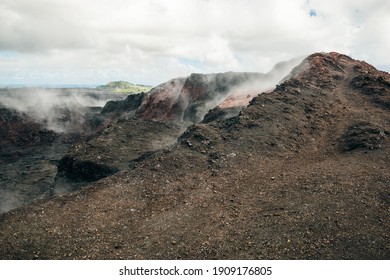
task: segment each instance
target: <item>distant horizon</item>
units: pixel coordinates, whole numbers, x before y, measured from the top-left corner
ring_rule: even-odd
[[[69,83],[27,83],[25,84],[21,83],[17,84],[12,83],[8,84],[1,84],[0,82],[0,89],[9,88],[89,88],[94,89],[100,86],[108,84],[106,83],[91,84],[89,83],[73,83],[75,84]],[[143,85],[146,86],[155,86],[153,85]],[[135,83],[136,85],[140,85],[141,84]]]
[[[154,87],[161,83],[156,84],[146,83],[140,83],[140,82],[123,79],[114,79],[106,82],[96,83],[87,83],[89,82],[81,83],[57,83],[53,82],[41,83],[0,83],[0,89],[11,88],[89,88],[93,89],[100,86],[105,85],[111,82],[123,81],[131,83],[136,85],[140,85]],[[383,64],[379,65],[371,64],[368,60],[363,60],[373,66],[378,70],[390,73],[390,66],[384,65]],[[178,76],[172,77],[162,82],[163,83],[173,79],[180,77]],[[229,72],[249,72],[247,71],[226,71]],[[210,73],[200,73],[203,74],[212,74]],[[357,59],[355,58],[352,56],[353,59]],[[195,73],[197,72],[192,72]],[[259,73],[261,72],[256,72]]]
[[[53,83],[43,84],[39,83],[39,84],[30,83],[26,84],[21,83],[19,84],[0,84],[0,88],[8,88],[6,87],[13,88],[33,87],[47,87],[51,88],[56,87],[62,87],[66,88],[71,87],[81,87],[94,88],[98,86],[100,86],[100,84],[72,84],[68,83],[60,84]]]

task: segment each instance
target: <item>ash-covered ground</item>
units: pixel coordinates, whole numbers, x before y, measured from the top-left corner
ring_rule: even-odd
[[[273,87],[269,82],[272,74],[247,73],[193,74],[188,77],[174,79],[140,95],[132,95],[121,101],[108,102],[98,114],[95,128],[76,140],[62,158],[56,161],[56,172],[52,189],[49,197],[0,215],[0,256],[6,259],[390,259],[389,185],[390,143],[390,75],[368,64],[337,53],[317,53],[310,56],[275,82]],[[39,143],[60,141],[45,126],[26,134]],[[16,146],[26,128],[22,124],[7,141]],[[74,191],[61,196],[61,190]],[[3,123],[12,123],[13,116]]]

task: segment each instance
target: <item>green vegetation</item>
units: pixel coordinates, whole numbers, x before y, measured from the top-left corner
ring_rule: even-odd
[[[105,85],[99,86],[95,89],[102,90],[111,91],[121,93],[136,93],[147,92],[152,88],[151,86],[136,84],[131,83],[124,81],[113,81],[108,83]]]

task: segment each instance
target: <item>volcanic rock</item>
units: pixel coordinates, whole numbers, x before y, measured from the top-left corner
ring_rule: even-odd
[[[46,129],[40,124],[36,122],[25,114],[21,114],[14,110],[0,106],[0,145],[2,146],[6,145],[29,146],[33,146],[41,144],[50,144],[55,140],[56,136],[55,132]]]
[[[120,114],[126,112],[128,113],[133,112],[138,109],[144,99],[145,93],[141,93],[137,94],[129,94],[125,100],[113,101],[108,101],[101,111],[101,114],[111,114],[109,113]]]
[[[381,127],[374,126],[369,123],[362,122],[352,125],[348,127],[346,132],[341,136],[341,146],[343,150],[348,151],[359,149],[377,149],[381,148],[381,143],[386,140],[389,135],[388,131]]]

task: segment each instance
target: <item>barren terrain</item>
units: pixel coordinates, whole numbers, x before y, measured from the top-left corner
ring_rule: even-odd
[[[229,118],[219,118],[217,114],[206,122],[194,123],[183,132],[170,120],[118,119],[87,143],[104,143],[90,148],[90,152],[78,153],[75,145],[67,155],[91,162],[92,155],[98,151],[99,160],[106,159],[105,165],[117,167],[116,173],[96,181],[76,192],[45,199],[0,215],[0,258],[5,259],[390,259],[390,175],[389,171],[390,157],[390,74],[377,70],[368,64],[337,53],[322,54],[318,53],[310,56],[282,83],[275,90],[258,95],[236,116]],[[141,146],[141,135],[129,135],[131,125],[138,125],[143,122],[142,127],[158,127],[159,133],[180,136],[176,142],[171,139],[148,154],[139,154],[136,148],[132,149],[132,139],[136,139],[137,147]],[[114,161],[106,157],[120,158],[119,149],[126,150],[123,154],[136,156]]]

